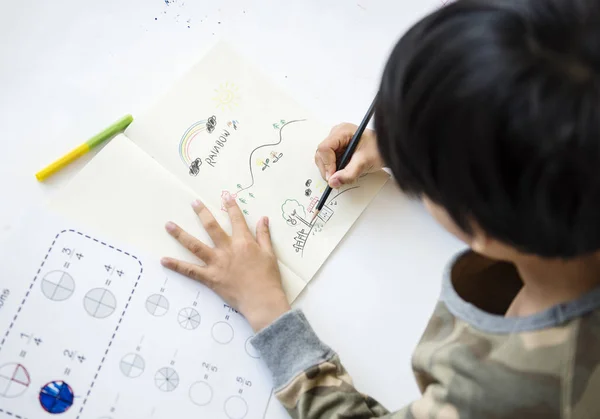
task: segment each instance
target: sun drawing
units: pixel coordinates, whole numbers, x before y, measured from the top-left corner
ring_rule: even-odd
[[[236,85],[232,83],[227,82],[220,85],[219,88],[215,89],[216,95],[212,98],[216,103],[217,108],[222,109],[226,109],[230,110],[238,105],[238,101],[239,95],[238,93],[239,89]]]

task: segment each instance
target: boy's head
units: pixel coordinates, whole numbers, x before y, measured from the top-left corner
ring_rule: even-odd
[[[446,215],[470,238],[482,233],[521,252],[547,257],[573,257],[600,249],[600,23],[600,2],[596,0],[460,0],[421,20],[396,44],[383,74],[375,120],[381,154],[404,190],[427,199],[442,218]]]

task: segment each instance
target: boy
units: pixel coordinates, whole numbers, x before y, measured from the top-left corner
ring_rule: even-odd
[[[215,243],[215,249],[201,243],[170,222],[166,229],[207,264],[203,267],[165,258],[162,264],[205,283],[242,312],[257,333],[253,341],[274,376],[276,395],[294,418],[600,418],[600,169],[600,3],[596,0],[460,0],[421,20],[401,39],[391,54],[382,78],[375,121],[376,131],[366,133],[348,168],[335,173],[335,157],[344,149],[355,127],[346,124],[335,128],[316,153],[316,163],[333,188],[354,180],[362,173],[388,165],[402,189],[423,200],[435,219],[472,248],[453,260],[444,278],[442,296],[413,357],[413,367],[423,397],[394,414],[356,390],[336,354],[319,340],[300,311],[291,311],[282,290],[266,218],[259,222],[254,240],[235,201],[226,203],[234,229],[229,237],[200,202],[192,204]]]

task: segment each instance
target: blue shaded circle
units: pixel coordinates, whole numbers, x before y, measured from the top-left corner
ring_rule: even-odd
[[[69,409],[73,405],[74,399],[74,393],[70,386],[65,381],[52,381],[41,388],[39,395],[39,400],[42,407],[46,412],[53,414],[58,414],[63,413]]]

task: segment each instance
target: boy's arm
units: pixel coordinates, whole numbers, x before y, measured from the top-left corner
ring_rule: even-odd
[[[320,341],[308,323],[301,311],[289,311],[255,336],[252,342],[273,374],[276,396],[293,418],[300,419],[332,418],[339,419],[359,418],[363,419],[376,418],[414,418],[407,408],[395,413],[390,413],[375,400],[358,392],[354,387],[351,379],[340,362],[338,355]]]

